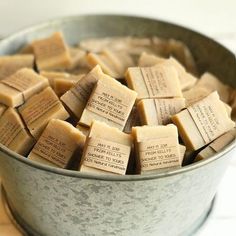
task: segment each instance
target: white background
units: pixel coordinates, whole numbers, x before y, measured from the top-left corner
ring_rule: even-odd
[[[41,0],[0,0],[0,37],[6,35],[30,25],[60,16],[90,13],[114,13],[138,15],[162,19],[180,24],[194,29],[214,38],[236,53],[236,0],[180,0],[176,1],[142,0],[51,0],[45,1]],[[217,196],[216,206],[210,218],[198,234],[198,236],[236,236],[236,157],[234,157],[228,170],[219,188]]]

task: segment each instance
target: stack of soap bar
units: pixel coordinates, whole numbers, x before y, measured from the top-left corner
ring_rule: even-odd
[[[122,132],[105,124],[100,122],[94,121],[91,127],[89,135],[86,139],[86,143],[84,149],[81,164],[79,170],[82,172],[106,173],[110,173],[122,175],[125,175],[130,155],[132,144],[132,139],[131,135]]]
[[[217,91],[219,95],[221,100],[226,103],[229,103],[231,99],[230,98],[230,97],[232,90],[229,86],[224,84],[216,77],[212,74],[208,72],[205,72],[198,81],[196,85],[198,87],[203,87],[209,90],[209,92]]]
[[[165,66],[161,65],[158,65],[153,67],[132,67],[128,68],[126,75],[126,80],[128,87],[132,89],[138,93],[137,99],[150,98],[165,98],[178,97],[182,97],[182,94],[179,82],[178,73],[174,67]]]
[[[140,100],[137,106],[138,109],[141,122],[142,125],[165,125],[171,122],[171,121],[170,117],[175,114],[179,112],[184,108],[185,108],[185,99],[183,98],[173,98],[171,99],[144,99]]]
[[[122,131],[129,116],[136,99],[137,93],[123,85],[119,82],[113,79],[108,79],[106,80],[98,80],[97,84],[96,84],[83,112],[79,122],[87,126],[90,126],[93,120],[103,121],[104,122],[111,126],[116,127]]]
[[[19,108],[19,111],[21,115],[31,134],[32,134],[37,140],[41,134],[43,130],[51,119],[57,119],[66,120],[69,116],[69,115],[59,100],[57,96],[54,92],[51,87],[48,87],[48,88],[30,98],[26,103]]]
[[[7,108],[5,105],[1,104],[0,105],[0,117],[1,117],[3,113],[4,113]]]
[[[13,151],[17,152],[19,154],[23,155],[27,155],[36,141],[33,138],[27,130],[24,124],[16,110],[12,108],[8,108],[0,118],[0,143],[4,145]]]
[[[230,119],[227,113],[225,106],[219,98],[218,92],[214,92],[209,95],[201,100],[193,104],[186,109],[177,114],[172,117],[172,121],[177,125],[180,135],[186,146],[190,150],[196,150],[206,145],[234,127],[235,123]]]
[[[44,88],[48,86],[48,80],[42,76],[41,76],[36,73],[31,69],[24,68],[19,70],[15,73],[7,78],[0,81],[0,102],[8,106],[15,107],[16,107],[22,104],[27,100],[33,95],[43,90]]]
[[[132,127],[132,134],[134,138],[135,142],[136,159],[137,169],[138,173],[142,173],[148,171],[155,170],[163,168],[167,168],[181,165],[182,158],[180,154],[180,149],[178,139],[178,133],[177,128],[174,124],[170,124],[166,126],[150,126]]]
[[[221,151],[221,150],[229,144],[234,140],[235,140],[236,136],[236,129],[234,128],[221,136],[215,140],[206,147],[201,151],[200,151],[195,159],[195,161],[198,161],[206,159]]]
[[[105,49],[102,53],[102,54],[89,53],[87,57],[88,62],[92,67],[98,64],[100,65],[104,73],[105,73],[115,78],[119,79],[124,77],[125,72],[128,67],[134,66],[134,62],[132,58],[128,53],[122,52],[115,52],[111,50]]]
[[[80,118],[83,111],[95,84],[96,84],[98,80],[102,79],[113,79],[107,75],[103,73],[99,65],[95,67],[87,74],[87,75],[82,78],[68,91],[60,98],[70,112],[71,113],[78,119]]]
[[[79,159],[79,157],[75,157],[73,154],[78,153],[78,149],[82,150],[85,142],[85,136],[77,129],[67,122],[56,119],[49,120],[50,121],[37,142],[32,150],[29,155],[29,159],[41,162],[48,165],[57,167],[66,168],[71,164],[73,158]]]
[[[63,36],[61,32],[56,32],[51,36],[47,38],[39,40],[34,41],[32,44],[34,54],[36,58],[36,63],[39,70],[46,70],[61,69],[69,67],[71,64],[71,57],[67,45],[65,44]]]
[[[13,74],[20,69],[25,68],[33,68],[34,64],[34,56],[32,55],[13,55],[11,56],[0,56],[0,80],[1,80]]]

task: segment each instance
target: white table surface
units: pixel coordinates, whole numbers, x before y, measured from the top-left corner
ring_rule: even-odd
[[[152,17],[165,20],[186,26],[196,30],[214,38],[234,52],[236,52],[236,0],[181,0],[177,1],[141,0],[49,0],[45,1],[31,0],[0,0],[0,36],[4,36],[18,30],[30,25],[60,16],[90,13],[112,13],[129,14]],[[197,234],[197,236],[236,236],[236,157],[233,157],[230,165],[221,183],[217,194],[216,203],[213,212],[208,220],[201,230]]]

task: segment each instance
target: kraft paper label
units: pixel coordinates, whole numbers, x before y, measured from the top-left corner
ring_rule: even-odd
[[[58,135],[58,131],[57,130],[53,130],[52,126],[51,129],[46,128],[45,130],[36,144],[33,149],[32,152],[37,155],[57,165],[62,168],[66,168],[70,159],[73,154],[74,148],[73,143],[69,138],[67,135]]]
[[[126,121],[129,114],[131,108],[130,107],[127,102],[129,102],[128,97],[127,95],[122,93],[121,91],[111,87],[104,86],[103,84],[99,83],[90,98],[87,104],[86,109],[87,109],[107,119],[108,120],[112,121],[123,127]]]
[[[180,111],[184,108],[182,101],[173,99],[154,99],[155,106],[157,115],[158,123],[160,125],[165,125],[171,122],[171,121],[170,117]]]
[[[117,143],[105,140],[104,139],[94,138],[90,137],[92,138],[89,138],[88,145],[85,151],[83,162],[84,165],[90,167],[95,168],[106,171],[123,175],[125,175],[128,163],[131,147]]]
[[[217,95],[217,93],[213,93],[204,99],[193,104],[189,107],[187,109],[192,117],[205,143],[208,143],[215,139],[225,132],[225,128],[227,131],[227,121],[223,111],[221,111],[222,107],[220,103],[221,103]]]
[[[148,93],[150,97],[174,97],[175,95],[172,83],[171,82],[170,76],[167,75],[167,71],[163,68],[159,67],[158,68],[152,67],[142,67],[144,68],[140,68],[142,76],[146,86]]]
[[[175,166],[179,166],[180,164],[180,156],[179,145],[176,140],[176,137],[162,137],[164,138],[160,138],[143,142],[139,142],[138,145],[139,153],[141,168],[144,171],[152,170],[161,168],[165,168]]]
[[[21,115],[22,115],[25,121],[28,125],[32,123],[43,115],[55,106],[59,104],[61,104],[56,96],[43,96],[45,97],[41,97],[37,100],[36,100],[27,106],[21,111]]]
[[[19,133],[23,128],[22,126],[17,119],[14,114],[8,114],[7,118],[7,120],[5,116],[4,121],[5,122],[1,122],[0,125],[0,143],[4,144],[5,146],[9,146],[14,139],[16,138]]]

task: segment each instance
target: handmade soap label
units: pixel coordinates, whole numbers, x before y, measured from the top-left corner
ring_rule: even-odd
[[[105,86],[101,83],[99,83],[90,98],[87,104],[86,109],[90,110],[90,111],[95,113],[123,127],[127,119],[128,114],[129,116],[130,107],[127,103],[127,95],[123,94],[117,89],[110,87]]]
[[[132,147],[121,144],[105,140],[104,139],[94,138],[90,137],[88,141],[88,145],[85,151],[84,157],[83,160],[83,165],[90,167],[95,168],[106,171],[123,175],[125,175],[128,163],[131,148]]]
[[[208,143],[215,139],[225,132],[226,129],[227,131],[227,126],[225,118],[225,113],[221,111],[222,107],[224,110],[224,108],[219,99],[218,95],[214,92],[204,99],[193,104],[189,107],[187,109],[192,117],[205,143]]]
[[[157,116],[159,126],[160,125],[165,125],[171,122],[171,121],[170,117],[180,111],[184,108],[184,104],[182,100],[174,99],[154,99]]]
[[[139,156],[140,160],[141,168],[142,171],[154,170],[155,169],[171,167],[180,165],[180,156],[179,145],[176,140],[176,137],[162,137],[164,138],[160,138],[152,140],[141,142],[138,143]]]
[[[57,97],[55,96],[42,96],[44,97],[40,97],[36,100],[35,98],[35,101],[29,104],[21,110],[21,114],[23,117],[27,125],[31,124],[32,123],[43,115],[55,106],[59,104],[60,103]]]
[[[148,93],[150,97],[174,97],[176,88],[173,88],[172,80],[175,78],[169,78],[174,76],[172,74],[171,72],[171,76],[168,75],[169,71],[164,67],[143,67],[141,68],[140,68],[142,76],[146,86]],[[171,71],[172,67],[170,70]]]
[[[57,165],[62,168],[66,168],[74,150],[73,143],[68,137],[67,135],[62,136],[58,136],[57,131],[58,130],[48,129],[46,128],[45,130],[31,152]]]

